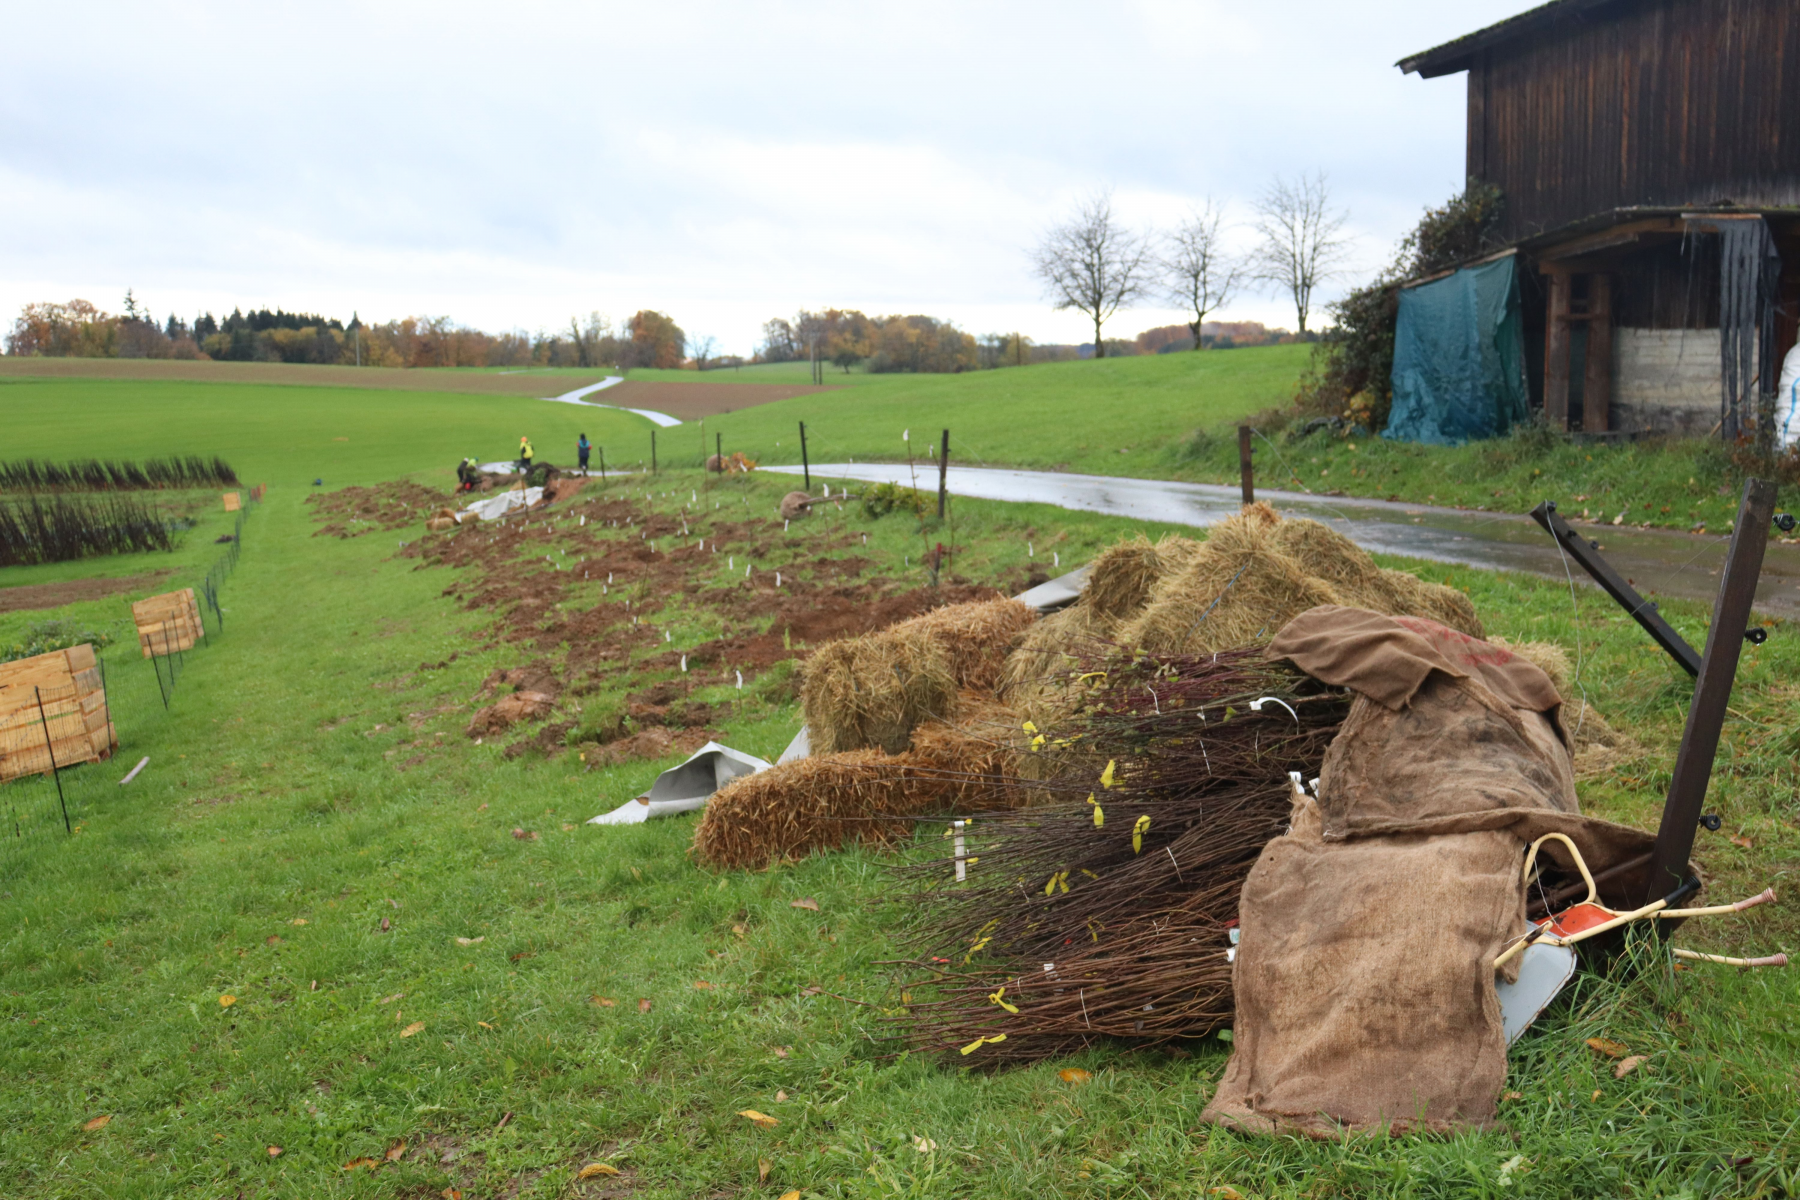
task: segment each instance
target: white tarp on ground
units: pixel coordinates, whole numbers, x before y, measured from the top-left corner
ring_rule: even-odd
[[[702,808],[712,794],[732,779],[766,770],[772,765],[767,761],[710,741],[682,764],[662,773],[647,792],[612,811],[592,818],[586,823],[603,825],[640,823],[653,818]]]
[[[515,510],[522,510],[538,502],[543,497],[543,488],[532,487],[521,490],[512,490],[496,493],[485,499],[470,504],[459,517],[459,521],[475,518],[485,521],[500,519]]]

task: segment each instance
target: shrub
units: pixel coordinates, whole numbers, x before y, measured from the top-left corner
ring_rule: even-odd
[[[865,490],[862,503],[863,511],[874,520],[895,511],[909,512],[917,516],[924,516],[929,500],[920,490],[889,482],[874,485]]]
[[[1495,186],[1470,178],[1464,192],[1437,208],[1427,209],[1419,223],[1399,245],[1393,263],[1369,283],[1327,306],[1334,323],[1318,344],[1295,404],[1303,414],[1341,416],[1347,422],[1376,432],[1385,427],[1392,398],[1391,379],[1400,284],[1447,269],[1479,256],[1491,247],[1490,236],[1503,210],[1504,196]]]

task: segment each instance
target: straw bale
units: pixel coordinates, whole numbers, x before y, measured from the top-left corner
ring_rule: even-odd
[[[1019,720],[1013,710],[986,696],[964,693],[965,718],[957,722],[926,721],[914,731],[913,749],[892,756],[874,748],[815,755],[732,781],[710,799],[695,833],[694,852],[710,866],[757,869],[822,850],[836,850],[854,842],[886,846],[908,836],[914,817],[966,814],[1018,807],[1025,799],[1014,774],[1019,754],[1013,740]]]
[[[890,759],[879,750],[866,749],[797,759],[729,782],[710,798],[695,832],[694,853],[705,864],[726,869],[761,868],[820,849],[839,849],[852,842],[892,843],[908,833],[910,822],[885,816],[893,809],[900,773],[889,768]]]
[[[823,753],[877,747],[897,754],[910,746],[912,730],[925,719],[952,719],[957,715],[958,687],[987,692],[994,690],[1014,641],[1035,621],[1035,612],[1018,601],[998,600],[946,606],[869,635],[827,644],[803,666],[802,703],[816,751]]]
[[[1484,629],[1469,598],[1462,592],[1452,587],[1427,582],[1405,571],[1385,570],[1381,571],[1388,594],[1385,604],[1368,603],[1362,606],[1391,615],[1408,615],[1424,617],[1476,638],[1485,638]]]
[[[1106,549],[1091,565],[1080,602],[1094,617],[1114,622],[1129,619],[1143,608],[1158,580],[1193,557],[1202,544],[1192,539],[1171,535],[1154,544],[1141,534]]]
[[[1317,605],[1346,602],[1330,584],[1305,572],[1298,562],[1278,548],[1268,533],[1280,524],[1256,509],[1258,505],[1213,526],[1203,550],[1182,568],[1159,581],[1142,613],[1118,629],[1119,642],[1151,653],[1189,653],[1244,646],[1259,641],[1295,615]]]
[[[1022,749],[1019,713],[1004,703],[976,693],[966,692],[959,699],[962,716],[955,722],[929,721],[914,730],[912,749],[894,760],[904,764],[903,792],[906,811],[914,813],[967,813],[1019,807],[1026,799],[1017,785]]]

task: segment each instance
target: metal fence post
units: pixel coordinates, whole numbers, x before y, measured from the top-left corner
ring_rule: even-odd
[[[1777,484],[1751,478],[1745,485],[1708,634],[1653,853],[1644,903],[1662,898],[1685,881],[1691,853],[1751,613],[1777,494]]]
[[[46,748],[58,796],[66,833],[73,833],[67,810],[65,797],[60,782],[60,776],[55,757],[52,737],[49,730],[40,688],[34,684],[34,694],[40,713],[40,719],[46,739]]]

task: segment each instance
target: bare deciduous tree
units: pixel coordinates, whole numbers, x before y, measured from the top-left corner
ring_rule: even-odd
[[[1194,337],[1194,351],[1202,349],[1201,330],[1206,315],[1224,306],[1242,281],[1246,265],[1227,252],[1221,240],[1222,213],[1208,198],[1202,207],[1194,211],[1168,235],[1166,253],[1162,265],[1169,299],[1192,314],[1192,320],[1187,323]]]
[[[1112,214],[1110,191],[1084,200],[1071,221],[1050,230],[1034,254],[1034,270],[1044,282],[1056,309],[1076,309],[1088,315],[1094,326],[1095,357],[1105,357],[1102,324],[1120,308],[1141,297],[1152,282],[1153,257],[1144,239],[1119,225]]]
[[[1331,210],[1326,176],[1321,172],[1309,177],[1303,174],[1293,182],[1277,177],[1256,203],[1256,228],[1263,238],[1255,257],[1255,276],[1288,293],[1295,305],[1299,331],[1304,334],[1315,291],[1320,284],[1340,274],[1350,241],[1341,234],[1346,215]]]
[[[704,371],[715,357],[716,339],[708,334],[688,338],[688,348],[698,370]]]

